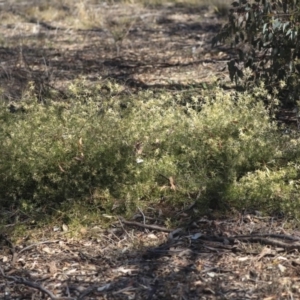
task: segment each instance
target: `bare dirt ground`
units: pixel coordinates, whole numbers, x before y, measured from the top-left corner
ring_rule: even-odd
[[[95,225],[80,230],[82,238],[76,239],[65,229],[56,231],[51,227],[12,243],[6,230],[0,237],[0,299],[231,299],[300,299],[299,280],[300,262],[299,258],[300,238],[292,223],[282,219],[237,213],[232,217],[224,220],[207,217],[191,219],[188,212],[178,212],[178,220],[187,225],[182,230],[165,228],[163,220],[149,212],[144,212],[148,218],[141,214],[136,216],[135,224],[120,219],[107,230]],[[5,100],[18,101],[30,81],[34,81],[37,95],[42,98],[54,91],[63,96],[68,83],[82,75],[92,84],[100,80],[113,79],[124,85],[131,91],[148,88],[162,88],[168,90],[186,89],[192,86],[201,88],[202,83],[211,81],[213,77],[227,79],[225,68],[230,54],[226,49],[211,49],[210,40],[220,27],[222,22],[210,8],[181,5],[166,5],[159,7],[147,7],[135,4],[62,4],[58,1],[40,1],[20,2],[1,2],[0,71],[0,84]]]

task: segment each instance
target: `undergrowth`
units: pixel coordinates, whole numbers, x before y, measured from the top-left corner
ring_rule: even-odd
[[[54,215],[59,212],[82,218],[81,210],[92,215],[98,212],[105,214],[131,214],[138,208],[152,207],[157,209],[163,205],[170,213],[188,203],[196,201],[202,213],[209,208],[250,208],[273,212],[278,210],[296,215],[299,210],[299,170],[300,154],[299,139],[283,133],[275,122],[261,99],[267,96],[263,85],[250,93],[223,92],[220,88],[205,90],[186,104],[180,93],[175,98],[174,93],[146,91],[133,95],[124,94],[120,85],[110,82],[103,82],[89,88],[82,79],[69,86],[69,100],[39,102],[29,90],[12,113],[7,104],[2,102],[0,112],[0,137],[2,147],[0,165],[0,200],[3,209],[19,209],[28,214]]]

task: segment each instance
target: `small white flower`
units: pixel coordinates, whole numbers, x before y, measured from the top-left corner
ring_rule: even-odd
[[[136,161],[138,164],[143,163],[145,161],[143,159],[137,158]]]

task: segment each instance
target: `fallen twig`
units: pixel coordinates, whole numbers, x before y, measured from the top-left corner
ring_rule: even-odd
[[[36,243],[30,245],[20,250],[17,254],[17,255],[21,254],[21,253],[26,251],[36,246],[43,244],[47,244],[56,243],[60,241],[58,240],[52,240],[54,241],[48,240],[50,241],[43,241]]]
[[[169,233],[174,231],[174,229],[170,229],[163,227],[155,225],[143,224],[138,222],[128,221],[120,217],[119,220],[123,223],[127,225],[136,226],[148,229],[156,230],[158,231],[167,232]]]
[[[121,226],[123,230],[130,239],[133,240],[132,238],[126,230],[123,225],[124,221],[123,223],[123,219],[122,221],[121,218],[118,218]]]
[[[33,288],[38,290],[45,294],[47,294],[51,299],[52,300],[74,300],[74,298],[66,297],[56,297],[53,293],[42,286],[38,284],[27,280],[21,277],[17,276],[6,276],[2,268],[0,266],[0,272],[2,276],[6,279],[11,280],[18,284],[22,284]]]

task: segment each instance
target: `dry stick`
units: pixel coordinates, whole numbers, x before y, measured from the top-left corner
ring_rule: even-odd
[[[156,230],[164,232],[168,232],[169,233],[174,231],[174,229],[170,229],[163,227],[155,225],[142,224],[137,222],[129,221],[126,220],[120,217],[119,218],[120,222],[125,224],[127,225],[136,226],[148,229]]]
[[[29,220],[25,220],[25,221],[13,223],[5,225],[3,226],[6,228],[15,226],[21,224],[27,223]]]
[[[33,288],[38,290],[45,294],[46,294],[53,300],[58,300],[62,299],[69,300],[74,300],[74,298],[66,297],[57,297],[50,291],[46,289],[40,285],[24,279],[25,278],[13,276],[6,276],[2,268],[0,266],[0,272],[1,274],[5,279],[12,280],[16,283],[18,284],[22,284]]]
[[[77,300],[81,300],[85,298],[85,297],[91,293],[96,289],[97,289],[97,291],[102,293],[106,291],[110,288],[110,284],[105,284],[105,285],[101,287],[100,288],[98,284],[95,284],[91,286],[82,291],[78,297]]]
[[[69,285],[67,284],[66,288],[66,292],[69,298],[70,296],[71,298],[70,292]]]
[[[120,218],[118,218],[120,223],[123,230],[126,234],[131,240],[132,241],[133,241],[132,237],[131,237],[124,227],[122,222],[124,221],[119,217]]]
[[[300,238],[298,237],[293,236],[285,234],[253,234],[251,235],[239,235],[231,237],[233,238],[240,239],[244,239],[256,237],[265,238],[273,238],[285,240],[292,241],[299,241],[300,243]]]
[[[96,285],[92,285],[92,286],[86,289],[78,296],[78,300],[82,300],[83,299],[88,295],[94,291],[97,287]]]
[[[50,241],[44,241],[32,244],[20,250],[17,254],[17,255],[21,254],[21,253],[26,251],[34,247],[42,244],[46,244],[55,243],[59,242],[59,240],[52,240],[54,241],[48,240]]]
[[[33,244],[26,247],[22,249],[18,252],[16,252],[15,248],[11,241],[7,239],[4,235],[0,235],[0,238],[2,238],[10,245],[10,249],[12,254],[12,264],[16,264],[15,263],[19,254],[28,250],[32,248],[41,244],[55,243],[60,241],[59,240],[49,241],[44,241]]]
[[[241,237],[233,237],[235,238],[230,237],[226,238],[230,241],[234,241],[235,239],[240,241],[251,242],[258,242],[262,244],[269,245],[277,247],[281,247],[287,250],[289,250],[300,249],[300,242],[298,241],[293,241],[290,243],[279,241],[281,240],[270,239],[267,237],[260,236],[256,236],[250,237],[252,236],[247,237],[243,237],[239,236]]]
[[[225,239],[233,243],[236,240],[243,242],[257,243],[258,242],[265,245],[270,245],[272,246],[284,248],[285,250],[289,250],[300,249],[300,240],[298,237],[294,237],[289,235],[273,234],[255,234],[251,235],[246,235],[236,236],[226,237]],[[222,242],[224,241],[224,237],[207,236],[203,236],[199,238],[201,239],[212,241]]]
[[[143,218],[143,223],[145,226],[146,221],[145,223],[145,216],[142,210],[138,207],[137,207],[141,214],[142,214]]]
[[[17,259],[17,253],[13,244],[13,243],[2,234],[1,233],[0,238],[1,238],[5,240],[8,245],[9,243],[9,247],[12,255],[12,265],[14,265]]]

